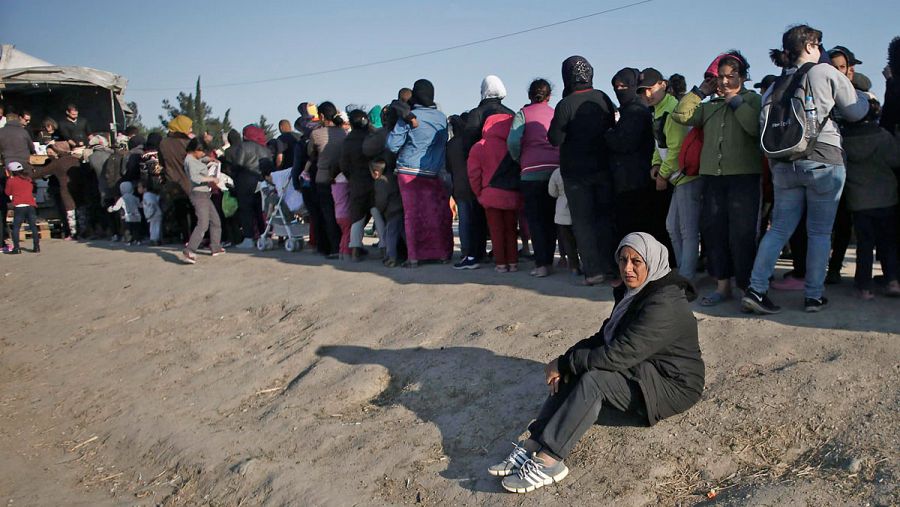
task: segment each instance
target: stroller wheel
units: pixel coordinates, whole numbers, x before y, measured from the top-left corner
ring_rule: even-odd
[[[285,245],[285,250],[288,252],[292,252],[296,250],[295,240],[292,238],[288,238],[285,242],[284,247]]]
[[[273,242],[271,238],[265,237],[260,237],[257,242],[257,249],[260,251],[271,250],[273,247]]]

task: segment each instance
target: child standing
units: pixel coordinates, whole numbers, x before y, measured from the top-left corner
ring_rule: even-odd
[[[161,230],[163,217],[159,202],[159,195],[151,191],[143,181],[138,182],[138,192],[142,194],[142,206],[145,218],[149,224],[150,242],[150,246],[159,246],[161,243]]]
[[[501,168],[501,164],[507,152],[507,140],[513,121],[513,115],[495,114],[486,120],[483,130],[483,138],[471,148],[467,162],[468,178],[473,192],[485,210],[496,265],[495,270],[500,273],[514,272],[518,270],[517,227],[518,218],[523,199],[520,192],[497,187],[492,185],[495,176]]]
[[[383,161],[373,161],[370,165],[371,176],[374,180],[375,196],[375,207],[382,215],[385,221],[385,231],[383,241],[385,252],[384,266],[392,268],[399,265],[399,244],[404,232],[404,222],[403,207],[396,175],[392,171],[389,175],[384,173],[385,165]]]
[[[133,183],[126,181],[122,181],[119,186],[121,197],[117,200],[115,204],[107,208],[110,213],[123,210],[126,224],[130,237],[128,245],[140,245],[142,236],[141,225],[141,216],[140,212],[141,202],[139,198],[134,195]]]
[[[900,298],[900,284],[898,280],[897,251],[897,237],[885,231],[896,231],[896,209],[898,202],[897,181],[892,168],[900,166],[900,141],[878,125],[881,106],[875,99],[871,99],[869,113],[861,122],[847,125],[842,131],[844,148],[847,154],[846,185],[847,204],[852,214],[857,237],[857,256],[855,284],[860,296],[864,301],[874,299],[872,277],[873,249],[877,248],[887,286],[886,295]]]
[[[332,197],[334,201],[335,217],[341,233],[339,247],[339,258],[343,260],[348,260],[351,258],[350,241],[350,232],[352,225],[350,214],[350,196],[349,183],[347,179],[343,174],[339,174],[335,179],[331,186]]]
[[[556,208],[554,221],[557,225],[557,230],[560,243],[560,264],[566,264],[571,271],[576,276],[581,274],[576,242],[572,226],[572,221],[563,184],[563,181],[559,167],[552,174],[548,186],[548,191],[551,196],[556,198]]]
[[[34,185],[30,176],[26,175],[22,164],[18,162],[10,162],[7,167],[10,173],[5,186],[5,193],[11,198],[14,209],[14,216],[12,233],[13,247],[8,253],[13,254],[20,254],[19,242],[21,225],[24,221],[28,222],[32,233],[34,253],[40,253],[39,241],[40,237],[36,221],[36,203],[33,193]]]

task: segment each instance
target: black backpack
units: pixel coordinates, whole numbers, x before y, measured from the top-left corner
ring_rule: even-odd
[[[815,132],[809,132],[804,105],[804,97],[800,97],[797,93],[801,88],[811,95],[813,93],[808,87],[807,73],[817,64],[806,63],[793,74],[779,77],[772,86],[772,91],[762,109],[763,124],[760,141],[762,150],[765,156],[772,160],[788,162],[807,158],[814,151],[818,135],[828,118],[827,116],[819,122]]]

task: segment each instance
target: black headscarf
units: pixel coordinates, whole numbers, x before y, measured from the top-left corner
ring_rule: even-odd
[[[640,70],[633,68],[623,68],[614,75],[612,79],[612,84],[619,103],[620,107],[625,105],[637,99],[637,86],[640,79]],[[627,88],[623,89],[616,89],[616,83],[624,84]]]
[[[144,147],[145,151],[154,151],[158,150],[160,144],[162,139],[162,135],[158,132],[154,132],[149,134],[145,143],[144,142]]]
[[[227,134],[227,138],[229,145],[237,147],[241,145],[242,139],[240,132],[232,128]]]
[[[563,98],[573,92],[593,88],[593,69],[589,62],[583,57],[575,55],[568,58],[562,63],[562,77],[564,84]]]
[[[133,149],[144,144],[145,140],[140,134],[136,134],[130,138],[128,142],[128,146],[129,150]]]
[[[432,83],[425,79],[419,79],[413,84],[412,104],[427,107],[434,107],[434,87]]]

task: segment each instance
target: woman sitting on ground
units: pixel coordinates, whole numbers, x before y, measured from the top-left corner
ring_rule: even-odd
[[[525,493],[561,480],[569,473],[564,461],[581,437],[596,420],[603,406],[610,406],[620,411],[638,414],[652,425],[665,418],[685,411],[700,399],[704,385],[704,365],[699,347],[697,325],[689,304],[697,296],[691,283],[669,269],[667,248],[646,233],[631,233],[623,239],[615,252],[623,284],[614,290],[616,304],[611,315],[595,335],[578,343],[545,367],[546,381],[551,391],[537,418],[529,427],[530,436],[502,462],[489,468],[490,475],[504,477],[502,485],[508,492]]]

